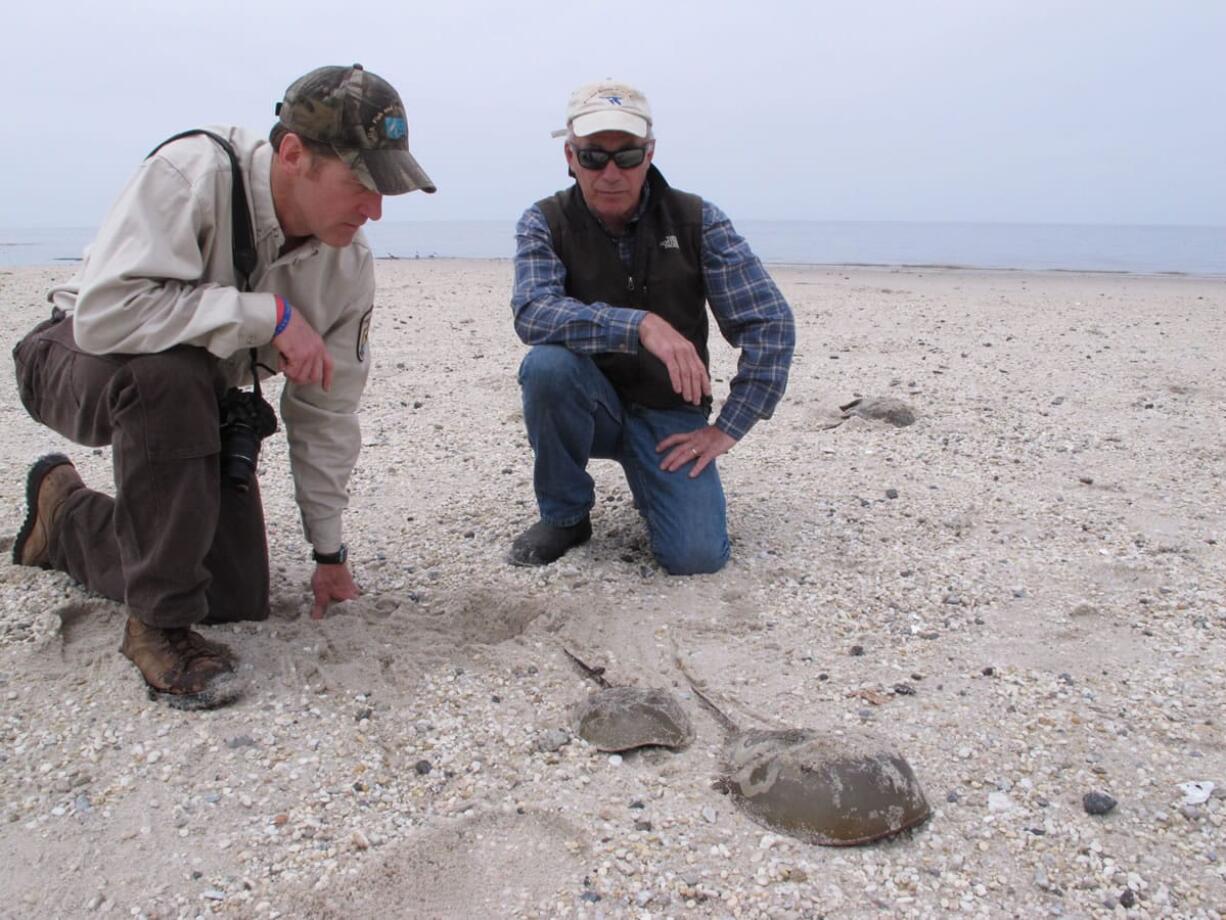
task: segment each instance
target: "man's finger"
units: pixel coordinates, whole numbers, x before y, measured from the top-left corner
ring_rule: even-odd
[[[701,404],[704,393],[703,375],[701,362],[699,360],[698,365],[693,377],[693,383],[694,397],[693,401],[695,405]]]
[[[689,437],[689,433],[677,433],[668,436],[662,440],[657,444],[655,449],[657,453],[661,453],[665,451]]]
[[[320,620],[324,618],[328,604],[327,600],[323,600],[316,598],[311,611],[311,618],[315,620]]]
[[[676,393],[682,393],[683,383],[682,371],[677,357],[674,355],[667,360],[666,365],[669,374],[670,384]]]
[[[700,359],[695,356],[691,375],[692,401],[696,406],[701,403],[703,392],[703,366]]]
[[[697,450],[688,443],[679,444],[669,453],[661,464],[661,468],[672,473],[697,457]]]
[[[674,387],[675,392],[682,396],[683,400],[689,402],[690,373],[684,355],[679,350],[675,358],[677,370],[677,381]]]

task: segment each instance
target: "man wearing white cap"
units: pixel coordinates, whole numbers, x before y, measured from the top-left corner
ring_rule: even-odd
[[[730,554],[723,492],[714,461],[737,443],[759,419],[769,418],[785,389],[795,338],[792,312],[760,262],[716,205],[672,188],[652,163],[655,145],[650,108],[642,92],[619,82],[603,81],[579,87],[568,100],[564,153],[575,185],[529,207],[518,223],[512,307],[517,334],[531,348],[519,368],[527,433],[535,455],[534,486],[541,519],[513,541],[509,561],[517,565],[546,565],[590,539],[594,484],[585,467],[593,457],[621,463],[636,504],[647,523],[655,559],[671,574],[709,573],[722,568]],[[707,345],[709,305],[723,336],[742,353],[728,397],[713,424],[708,422],[712,401]]]

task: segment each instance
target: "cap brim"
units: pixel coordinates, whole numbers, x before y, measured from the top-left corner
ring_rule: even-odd
[[[648,136],[649,122],[642,117],[628,112],[613,109],[578,116],[570,123],[570,129],[576,137],[583,137],[605,131],[614,131],[628,133],[641,138]]]
[[[360,150],[358,160],[353,166],[365,185],[384,195],[398,195],[417,190],[432,193],[436,191],[436,186],[407,149],[386,149]]]

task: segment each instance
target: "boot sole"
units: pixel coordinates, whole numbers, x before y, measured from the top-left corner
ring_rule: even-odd
[[[245,689],[245,682],[234,673],[220,675],[201,691],[188,694],[177,694],[158,690],[146,682],[148,697],[151,701],[163,702],[171,708],[183,711],[204,711],[222,708],[235,702],[242,696]]]
[[[44,479],[54,469],[65,464],[71,464],[70,460],[65,454],[53,453],[42,457],[33,465],[28,473],[26,491],[27,515],[14,541],[12,552],[12,560],[14,564],[21,565],[20,559],[26,543],[32,533],[37,522],[38,514],[37,497]]]
[[[506,561],[513,566],[520,567],[541,567],[552,564],[560,559],[573,549],[586,544],[591,540],[592,535],[590,531],[585,537],[571,544],[558,556],[553,559],[547,560],[535,555],[535,550],[531,551],[526,555],[516,555],[514,547],[506,557]]]
[[[516,546],[512,543],[511,550],[506,556],[506,560],[512,565],[517,565],[521,568],[537,568],[543,565],[552,565],[576,547],[582,546],[592,539],[591,519],[587,519],[587,534],[581,534],[579,538],[559,554],[551,559],[547,559],[537,555],[537,547],[527,547],[527,551],[516,552]]]

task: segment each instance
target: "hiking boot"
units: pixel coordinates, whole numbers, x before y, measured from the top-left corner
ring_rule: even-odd
[[[26,494],[27,514],[13,545],[12,557],[14,564],[47,568],[51,566],[50,547],[51,533],[60,515],[64,501],[70,494],[84,487],[84,483],[71,462],[64,454],[55,453],[43,456],[31,468],[28,474]]]
[[[150,689],[150,698],[160,698],[178,709],[213,709],[237,699],[240,689],[234,674],[231,652],[226,646],[209,641],[189,628],[159,628],[149,626],[133,617],[128,618],[120,651],[136,665]]]
[[[511,564],[519,566],[541,566],[554,562],[572,548],[584,544],[591,538],[592,532],[590,516],[585,516],[580,522],[567,527],[556,527],[540,521],[533,525],[514,540],[508,559]]]

